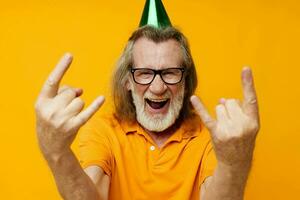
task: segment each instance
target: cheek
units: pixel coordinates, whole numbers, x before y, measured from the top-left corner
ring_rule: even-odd
[[[135,91],[139,96],[143,97],[147,89],[147,87],[143,86],[137,86]]]
[[[170,86],[169,89],[171,92],[173,96],[174,97],[175,97],[180,94],[184,91],[184,85],[178,85],[180,86],[172,85],[174,86]]]
[[[143,97],[147,89],[147,86],[139,85],[135,84],[131,82],[130,84],[129,82],[129,90],[130,90],[136,94],[137,95],[141,97]]]

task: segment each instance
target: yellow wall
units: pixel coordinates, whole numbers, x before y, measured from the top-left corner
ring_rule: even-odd
[[[1,1],[0,6],[0,117],[1,121],[0,132],[0,199],[27,200],[48,200],[59,199],[52,176],[38,149],[34,128],[35,124],[33,105],[42,83],[59,58],[64,52],[71,51],[76,59],[62,82],[84,88],[85,92],[83,97],[89,104],[99,93],[107,96],[106,104],[100,112],[110,110],[109,81],[114,64],[131,32],[138,26],[145,0],[121,0],[115,1],[87,0],[83,1],[71,0],[18,1]],[[174,25],[178,26],[189,38],[194,58],[197,65],[200,82],[198,91],[212,112],[220,97],[241,97],[240,72],[243,65],[250,65],[254,72],[260,106],[262,127],[258,137],[253,167],[246,193],[246,199],[264,200],[273,199],[299,199],[300,157],[299,99],[300,95],[300,60],[300,7],[298,1],[284,0],[257,0],[247,1],[231,0],[227,1],[165,0],[164,4]]]

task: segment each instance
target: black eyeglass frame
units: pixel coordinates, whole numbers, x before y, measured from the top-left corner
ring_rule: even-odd
[[[173,85],[177,84],[181,82],[183,78],[185,70],[185,68],[181,67],[179,68],[169,68],[158,70],[156,70],[148,68],[130,68],[130,71],[132,75],[134,82],[141,85],[148,85],[152,83],[155,78],[157,74],[160,75],[161,80],[166,84],[169,85]],[[153,78],[149,83],[143,84],[136,81],[134,76],[134,72],[138,70],[146,70],[144,69],[149,70],[150,70],[154,72],[154,74]],[[181,72],[181,77],[179,81],[175,83],[168,83],[163,79],[162,74],[163,71],[169,70],[172,69],[179,69]]]

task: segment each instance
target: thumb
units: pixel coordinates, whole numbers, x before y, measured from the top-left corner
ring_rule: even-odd
[[[193,95],[190,99],[191,102],[196,111],[200,117],[205,126],[206,126],[210,131],[214,129],[216,121],[215,123],[215,121],[210,115],[207,109],[202,102],[197,96]]]
[[[75,126],[81,127],[83,125],[97,112],[104,102],[105,99],[104,96],[100,96],[94,100],[91,104],[90,106],[89,106],[84,110],[77,115],[74,119]]]

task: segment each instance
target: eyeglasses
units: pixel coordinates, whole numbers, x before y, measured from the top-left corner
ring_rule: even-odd
[[[147,85],[152,83],[152,82],[155,78],[157,74],[159,74],[164,83],[171,85],[177,84],[177,83],[181,82],[182,78],[183,78],[183,74],[185,70],[184,68],[169,68],[160,70],[156,70],[147,68],[131,68],[130,70],[133,76],[134,81],[139,84],[143,85]]]

